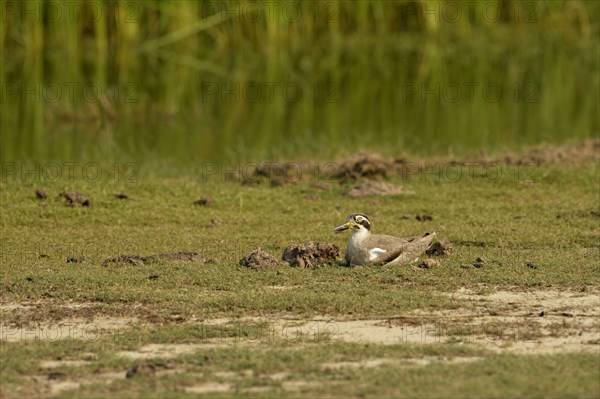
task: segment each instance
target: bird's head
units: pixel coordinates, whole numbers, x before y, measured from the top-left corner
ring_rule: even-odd
[[[371,224],[368,218],[365,214],[358,213],[356,214],[348,215],[347,222],[337,227],[332,231],[339,232],[350,229],[361,231],[359,230],[363,230],[370,231]]]

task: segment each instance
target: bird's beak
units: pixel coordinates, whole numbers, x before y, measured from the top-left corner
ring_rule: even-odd
[[[332,230],[335,232],[340,232],[354,227],[355,223],[351,221],[348,221]]]

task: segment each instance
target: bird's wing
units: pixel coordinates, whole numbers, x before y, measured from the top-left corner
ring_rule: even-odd
[[[374,259],[371,260],[371,264],[377,266],[389,263],[400,264],[410,263],[421,255],[431,244],[436,233],[426,233],[426,234],[417,238],[411,238],[409,241],[406,239],[397,238],[399,245],[386,251]]]
[[[367,248],[378,248],[384,251],[389,251],[394,249],[403,244],[408,243],[410,239],[397,237],[386,235],[370,235],[364,240],[363,245]]]

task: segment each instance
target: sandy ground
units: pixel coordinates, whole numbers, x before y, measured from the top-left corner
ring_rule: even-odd
[[[549,290],[516,290],[497,291],[487,295],[480,295],[471,290],[462,289],[448,295],[470,303],[463,309],[436,311],[417,310],[393,317],[346,320],[323,316],[308,320],[285,318],[260,318],[252,317],[232,320],[224,318],[190,322],[215,326],[236,323],[246,326],[267,321],[270,326],[268,332],[239,338],[224,337],[208,339],[204,342],[192,344],[148,344],[136,350],[118,352],[118,356],[142,361],[153,359],[167,359],[194,353],[208,347],[221,347],[229,345],[249,345],[258,347],[277,341],[286,340],[300,347],[308,342],[329,342],[337,340],[348,342],[384,344],[442,344],[451,342],[483,348],[496,353],[512,353],[526,355],[565,352],[584,352],[600,354],[600,297],[598,292],[576,292]],[[93,340],[107,334],[126,334],[128,330],[144,323],[134,318],[106,316],[98,313],[95,317],[75,318],[20,324],[0,324],[0,341],[11,342],[40,340],[51,341],[66,339]],[[322,369],[357,368],[375,368],[387,365],[398,367],[422,367],[435,362],[448,363],[480,360],[475,357],[449,359],[430,357],[414,359],[371,359],[360,362],[323,363]],[[45,375],[31,376],[32,382],[42,385],[49,396],[87,384],[106,383],[125,378],[125,372],[97,374],[93,377],[76,381],[52,378]],[[42,362],[41,367],[48,370],[65,365],[82,366],[95,360],[94,354],[80,354],[77,359],[59,360],[48,359]],[[212,382],[186,388],[191,393],[229,392],[232,388],[232,384]],[[36,303],[5,303],[0,306],[2,314],[25,313],[40,306]],[[283,390],[296,391],[308,386],[309,381],[294,380],[283,372],[272,379],[282,381]],[[81,308],[93,305],[68,303],[61,306]],[[177,370],[157,370],[157,374],[173,373]],[[228,377],[235,378],[236,372]]]

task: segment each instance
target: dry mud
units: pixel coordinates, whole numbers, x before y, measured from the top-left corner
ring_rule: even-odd
[[[244,339],[232,337],[208,339],[197,346],[187,344],[183,346],[173,345],[157,350],[140,349],[138,358],[161,357],[176,357],[180,350],[205,346],[238,343],[264,344],[274,340],[301,342],[341,340],[347,342],[385,344],[430,344],[454,342],[481,346],[486,349],[522,353],[552,353],[562,351],[600,351],[600,296],[597,290],[585,292],[546,290],[506,290],[481,295],[472,290],[464,289],[444,294],[469,304],[461,308],[435,311],[415,310],[397,316],[348,320],[322,316],[308,320],[289,317],[275,318],[250,317],[234,319],[191,320],[187,322],[202,325],[234,325],[245,326],[269,322],[268,332],[248,336]],[[27,312],[44,312],[43,303],[5,303],[0,306],[3,321],[0,325],[0,341],[13,342],[37,340],[54,341],[65,339],[92,340],[111,333],[126,333],[128,329],[149,323],[130,316],[107,315],[90,303],[52,304],[75,313],[46,311],[46,315],[56,315],[55,319],[38,319],[32,323]],[[16,313],[16,320],[28,320],[27,324],[14,323]],[[5,325],[6,317],[14,321]],[[284,289],[274,285],[268,289]],[[85,318],[80,315],[85,308]],[[132,351],[129,357],[136,358]]]
[[[247,345],[259,347],[278,342],[288,342],[292,351],[309,343],[338,341],[389,345],[408,344],[433,344],[456,343],[484,349],[494,353],[511,353],[523,355],[549,354],[563,352],[583,352],[600,354],[600,298],[598,289],[584,292],[548,290],[507,290],[481,294],[469,289],[462,289],[455,292],[444,294],[469,304],[463,308],[434,311],[416,310],[393,317],[370,318],[354,320],[320,317],[309,319],[247,317],[233,320],[225,318],[188,322],[214,326],[235,324],[248,325],[270,322],[268,332],[242,338],[215,338],[192,344],[147,344],[138,349],[118,352],[118,356],[138,362],[163,362],[179,356],[195,353],[204,349],[232,345]],[[37,321],[33,326],[0,325],[2,342],[13,342],[39,340],[52,341],[63,339],[91,340],[118,331],[126,334],[127,330],[148,323],[131,317],[118,317],[99,314],[92,318]],[[54,370],[62,366],[81,367],[96,361],[95,354],[80,354],[75,359],[46,359],[39,365],[49,373],[29,377],[39,396],[52,396],[90,384],[109,384],[116,380],[126,379],[126,371],[103,373],[76,380]],[[388,366],[400,368],[411,367],[423,367],[433,363],[452,363],[478,361],[479,357],[423,357],[411,359],[380,358],[353,362],[322,363],[321,369],[332,370],[347,368],[364,369]],[[244,377],[244,373],[222,372],[214,376],[218,381],[208,382],[185,388],[189,393],[234,392],[235,380]],[[269,379],[280,382],[280,387],[266,386],[251,387],[242,392],[266,392],[276,389],[293,392],[311,388],[311,382],[296,379],[286,373],[278,373]],[[2,314],[18,312],[25,313],[42,305],[35,303],[5,303],[0,306]],[[63,306],[74,309],[93,308],[93,304],[68,303]],[[157,370],[154,375],[180,373],[186,370]]]

